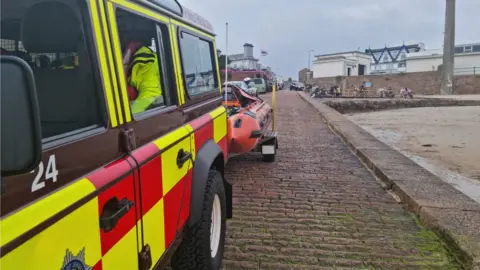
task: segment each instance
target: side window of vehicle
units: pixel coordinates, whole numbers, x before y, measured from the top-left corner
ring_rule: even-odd
[[[78,138],[79,135],[97,128],[105,126],[104,100],[99,81],[99,74],[94,56],[91,35],[90,21],[86,7],[82,2],[71,2],[71,5],[53,1],[45,2],[25,7],[25,12],[17,13],[12,12],[2,20],[2,34],[9,35],[1,40],[10,40],[8,46],[6,54],[20,57],[29,63],[32,68],[35,79],[41,124],[42,136],[44,143],[59,143]]]
[[[172,105],[176,103],[176,98],[172,91],[174,87],[173,75],[167,72],[173,70],[170,51],[166,48],[170,48],[169,43],[168,27],[163,24],[158,24],[154,21],[121,9],[117,7],[116,12],[116,18],[123,60],[123,67],[127,88],[131,111],[133,115],[141,114],[150,110],[164,107]]]
[[[194,96],[213,91],[218,90],[218,83],[216,75],[216,72],[213,67],[215,66],[215,60],[213,50],[213,43],[183,31],[180,34],[180,45],[183,68],[183,73],[187,91],[189,96]]]

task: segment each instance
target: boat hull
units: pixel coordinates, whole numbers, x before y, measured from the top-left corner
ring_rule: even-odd
[[[239,154],[251,152],[260,142],[263,137],[263,135],[269,128],[271,121],[271,107],[266,102],[262,101],[249,106],[241,111],[240,112],[229,117],[228,122],[228,133],[227,131],[228,149],[229,153],[235,154]]]

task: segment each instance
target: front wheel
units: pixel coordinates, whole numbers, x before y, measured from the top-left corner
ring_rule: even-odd
[[[226,228],[226,197],[221,173],[212,169],[209,173],[204,197],[203,206],[200,220],[187,231],[187,235],[173,256],[171,262],[172,269],[192,269],[213,270],[220,269],[223,257]]]

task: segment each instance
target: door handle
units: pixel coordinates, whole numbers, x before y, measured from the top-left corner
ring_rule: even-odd
[[[104,206],[100,220],[100,227],[105,231],[103,232],[108,232],[114,228],[117,224],[121,217],[123,217],[129,210],[133,208],[134,202],[129,200],[126,198],[121,199],[120,202],[116,197],[109,200]]]
[[[180,149],[177,156],[177,165],[179,169],[182,168],[183,164],[188,160],[192,158],[192,154],[189,152],[185,151],[182,149]]]

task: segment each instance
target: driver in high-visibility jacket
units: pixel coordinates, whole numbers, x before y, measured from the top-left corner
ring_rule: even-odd
[[[160,75],[157,54],[147,46],[151,44],[151,38],[130,38],[126,36],[123,43],[126,50],[123,50],[123,62],[128,84],[128,92],[131,103],[131,108],[132,114],[140,113],[148,109],[151,105],[160,103],[163,104],[162,90],[160,80]]]

